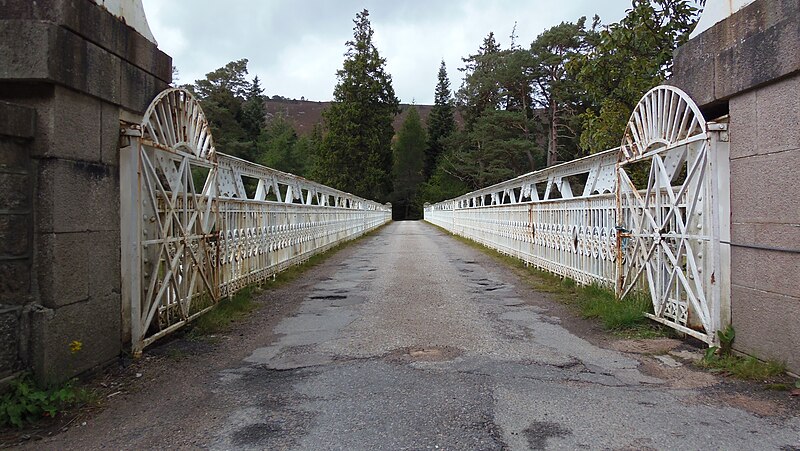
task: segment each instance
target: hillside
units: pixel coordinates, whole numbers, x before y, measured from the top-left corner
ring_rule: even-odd
[[[322,122],[322,111],[328,107],[331,102],[320,102],[300,100],[280,99],[268,99],[266,102],[266,108],[267,118],[280,114],[284,115],[293,125],[298,135],[306,135],[312,132],[314,125]],[[401,114],[395,117],[394,124],[394,129],[398,131],[407,113],[407,109],[411,104],[401,104]],[[427,124],[427,119],[433,106],[431,105],[415,105],[423,122]],[[460,117],[457,115],[456,119],[460,126]]]

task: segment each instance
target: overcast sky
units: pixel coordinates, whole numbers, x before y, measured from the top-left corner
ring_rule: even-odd
[[[403,103],[432,104],[439,62],[444,59],[454,89],[461,84],[461,58],[476,51],[485,36],[492,30],[503,48],[508,47],[515,22],[518,45],[527,46],[543,30],[564,21],[574,21],[581,16],[599,15],[604,23],[619,21],[630,6],[630,0],[366,0],[143,0],[148,22],[161,50],[170,55],[179,71],[178,83],[190,83],[233,60],[248,58],[249,77],[259,75],[266,94],[323,101],[331,99],[336,80],[335,72],[342,67],[345,42],[352,38],[353,19],[358,11],[368,8],[378,50],[386,60],[396,93]]]

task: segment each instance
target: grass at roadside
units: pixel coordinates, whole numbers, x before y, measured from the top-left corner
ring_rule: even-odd
[[[578,286],[573,279],[561,277],[528,265],[522,260],[502,253],[471,240],[451,233],[435,225],[431,225],[449,234],[455,239],[487,254],[496,260],[521,272],[527,277],[521,277],[537,291],[548,293],[561,302],[575,309],[581,316],[599,321],[606,330],[624,338],[652,338],[674,336],[674,331],[651,321],[644,316],[644,312],[652,312],[652,305],[648,297],[643,295],[632,295],[623,300],[618,300],[612,290],[598,285]]]
[[[381,226],[357,238],[340,243],[323,252],[311,256],[303,262],[292,266],[278,273],[272,278],[258,284],[251,285],[239,291],[231,297],[222,300],[213,308],[194,321],[187,333],[187,337],[191,339],[197,339],[225,331],[229,329],[233,323],[246,317],[259,306],[253,299],[259,295],[265,290],[275,288],[294,280],[309,269],[322,263],[337,252],[357,242],[378,232],[384,226]]]
[[[714,353],[715,349],[711,347],[705,357],[697,363],[697,365],[710,371],[724,375],[732,376],[736,378],[746,380],[761,381],[770,380],[784,375],[786,371],[786,367],[784,363],[771,360],[763,361],[751,356],[741,356],[732,354],[724,355],[719,355]]]

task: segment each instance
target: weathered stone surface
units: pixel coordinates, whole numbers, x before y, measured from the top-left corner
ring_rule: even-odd
[[[156,94],[168,86],[168,82],[67,30],[48,22],[0,21],[0,80],[37,81],[54,82],[137,112],[142,112]],[[36,42],[33,49],[28,42]],[[127,86],[132,80],[136,86]],[[147,103],[142,102],[141,98],[148,98]]]
[[[35,133],[35,124],[36,112],[34,109],[20,105],[0,101],[0,135],[23,138],[32,138]]]
[[[134,111],[144,112],[156,95],[168,87],[167,83],[157,79],[134,65],[122,62],[120,73],[120,84],[121,88],[120,97],[120,105],[125,107]]]
[[[795,371],[800,370],[800,353],[796,352],[800,344],[800,330],[797,326],[797,319],[800,315],[800,299],[741,286],[734,283],[732,287],[732,295],[735,300],[732,305],[732,323],[736,331],[735,349],[765,359],[770,358],[786,362],[787,366]]]
[[[731,268],[732,280],[738,285],[793,297],[800,298],[800,286],[797,282],[797,277],[786,277],[790,274],[800,275],[800,260],[797,255],[786,252],[772,251],[735,246],[731,250]],[[793,244],[793,248],[800,248],[799,246]],[[799,229],[796,235],[800,235]]]
[[[800,149],[772,154],[735,159],[730,161],[731,181],[731,222],[736,223],[776,223],[795,224],[800,223],[800,210],[797,206],[797,199],[800,199],[800,172],[797,165],[800,160]]]
[[[38,177],[39,193],[37,197],[38,226],[39,232],[48,233],[119,230],[119,174],[116,168],[104,164],[59,160],[41,160]]]
[[[0,21],[0,79],[46,79],[49,71],[49,59],[50,53],[49,45],[52,39],[51,35],[56,31],[54,26],[44,23],[9,21]]]
[[[101,107],[100,130],[100,141],[101,163],[113,166],[118,167],[119,165],[120,115],[120,108],[114,104],[103,103]]]
[[[734,243],[757,246],[800,250],[800,223],[789,223],[785,224],[777,223],[733,223],[731,229],[731,241]]]
[[[0,202],[0,210],[15,211],[17,212],[30,210],[30,196],[29,175],[22,173],[0,173]]]
[[[47,105],[46,114],[42,126],[48,129],[48,140],[38,143],[36,156],[55,157],[92,162],[101,162],[101,114],[103,102],[96,99],[66,88],[56,87],[53,98]]]
[[[102,232],[91,232],[87,234],[87,243],[88,260],[91,266],[88,276],[90,295],[94,297],[107,295],[113,293],[119,294],[121,281],[120,257],[121,249],[119,230]]]
[[[19,331],[19,308],[10,308],[0,304],[0,378],[8,376],[19,369],[18,341]]]
[[[28,158],[31,141],[14,138],[0,137],[0,167],[9,168],[23,172],[27,172],[29,164],[29,158]]]
[[[37,379],[45,383],[60,382],[69,377],[102,365],[116,358],[121,350],[120,331],[120,295],[112,294],[105,297],[98,297],[57,309],[44,309],[34,312],[32,316],[32,363]],[[72,352],[69,345],[74,341],[80,342],[81,347],[80,351]]]
[[[757,0],[675,50],[673,73],[670,83],[683,89],[702,107],[722,102],[739,93],[757,87],[800,71],[800,0]],[[713,69],[709,68],[713,61]]]
[[[156,46],[101,7],[88,1],[50,0],[38,0],[34,2],[14,2],[4,5],[0,12],[0,20],[29,21],[39,21],[48,22],[66,29],[84,39],[93,42],[98,46],[129,61],[146,71],[166,81],[171,81],[171,58],[163,52],[157,50]]]
[[[89,296],[89,282],[90,274],[95,271],[96,267],[106,264],[106,262],[90,262],[90,249],[93,245],[89,233],[49,233],[38,236],[39,250],[37,262],[38,272],[37,276],[40,293],[41,304],[49,308],[55,308],[87,300]]]
[[[756,90],[757,108],[757,154],[765,154],[800,149],[800,73],[787,79],[781,80]],[[800,166],[797,162],[800,155],[794,155],[795,168]]]
[[[756,91],[751,91],[735,96],[730,100],[729,105],[730,122],[729,125],[730,147],[730,158],[733,159],[753,155],[758,153],[758,129],[757,98]]]
[[[31,231],[29,214],[0,214],[0,256],[7,257],[25,257],[29,255]]]
[[[30,260],[26,259],[14,260],[0,261],[0,304],[21,305],[29,301],[29,296],[31,280],[31,267]]]

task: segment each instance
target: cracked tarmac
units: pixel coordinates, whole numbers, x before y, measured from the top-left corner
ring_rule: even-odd
[[[203,430],[191,440],[170,443],[175,447],[225,449],[390,450],[464,449],[797,449],[800,445],[800,420],[794,415],[766,416],[714,401],[703,392],[709,384],[687,389],[643,370],[639,354],[607,349],[569,331],[538,294],[499,263],[422,222],[393,223],[324,264],[326,276],[287,288],[302,299],[294,313],[281,319],[265,338],[247,340],[242,353],[208,369],[199,395],[207,401],[194,409],[216,412],[214,421],[198,420]],[[162,442],[152,437],[148,440],[85,442],[87,450],[99,443],[143,449]],[[82,432],[76,432],[64,444],[80,442]],[[192,424],[183,422],[186,431],[191,435]],[[191,412],[173,412],[176,418]],[[693,377],[690,370],[681,377]]]

